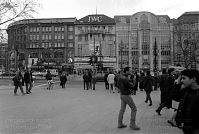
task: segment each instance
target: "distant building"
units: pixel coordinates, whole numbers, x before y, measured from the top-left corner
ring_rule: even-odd
[[[116,54],[116,44],[115,23],[114,19],[102,14],[95,14],[93,15],[89,15],[84,17],[80,19],[75,22],[75,54],[74,65],[75,69],[80,70],[84,69],[93,68],[88,62],[90,57],[94,55],[98,57],[98,62],[96,65],[96,69],[99,71],[115,70],[117,65],[116,64],[116,59],[117,61]]]
[[[7,68],[6,69],[8,62],[8,57],[7,53],[8,45],[7,43],[0,43],[0,69],[2,70],[6,70]]]
[[[41,70],[50,68],[61,69],[65,69],[69,71],[73,68],[74,53],[75,33],[74,23],[77,18],[56,18],[52,19],[27,19],[14,22],[9,25],[7,29],[8,37],[8,44],[9,44],[8,48],[10,53],[12,52],[17,55],[15,62],[15,65],[11,64],[10,68],[15,69],[22,67],[30,67],[35,70]]]
[[[147,70],[154,71],[154,67],[157,66],[157,70],[161,70],[162,68],[166,68],[170,65],[173,64],[173,59],[172,54],[173,50],[172,33],[172,25],[170,19],[167,15],[156,15],[152,13],[148,12],[139,12],[129,16],[116,16],[114,17],[116,22],[116,29],[118,49],[118,53],[117,57],[119,58],[118,62],[118,66],[121,67],[129,66],[138,71]],[[155,39],[157,47],[156,49],[157,53],[156,60],[156,66],[154,61],[155,57],[154,53],[155,45]]]
[[[151,72],[156,71],[160,71],[164,68],[167,68],[171,65],[181,65],[190,68],[199,68],[199,12],[186,12],[176,19],[171,19],[166,15],[156,15],[150,12],[143,11],[130,15],[117,15],[112,18],[102,14],[96,14],[88,15],[80,19],[72,18],[31,19],[20,20],[10,24],[7,29],[8,37],[8,52],[7,50],[8,59],[6,65],[8,69],[15,70],[18,68],[30,67],[35,70],[40,70],[52,68],[69,71],[89,69],[95,69],[89,62],[91,56],[97,56],[97,60],[96,67],[97,71],[119,70],[127,66],[131,67],[134,71],[143,71],[150,70]],[[186,47],[186,51],[181,49]]]
[[[187,68],[195,68],[199,69],[199,12],[186,12],[183,14],[178,18],[173,20],[174,29],[173,27],[174,39],[174,62],[175,64],[179,64]]]

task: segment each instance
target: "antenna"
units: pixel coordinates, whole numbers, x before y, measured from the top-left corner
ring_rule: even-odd
[[[97,14],[97,6],[96,8],[96,16]]]

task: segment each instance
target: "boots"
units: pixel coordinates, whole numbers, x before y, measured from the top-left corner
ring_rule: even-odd
[[[126,128],[127,126],[128,125],[121,124],[117,126],[119,127],[117,128]]]
[[[131,130],[140,130],[140,127],[137,126],[135,122],[134,122],[132,123],[131,123],[129,127],[130,127]]]
[[[130,126],[131,131],[132,130],[140,130],[140,126],[139,128],[136,124],[132,126]]]

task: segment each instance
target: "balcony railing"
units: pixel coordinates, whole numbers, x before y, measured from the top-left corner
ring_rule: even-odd
[[[113,33],[109,30],[96,30],[90,29],[92,30],[80,30],[80,34],[110,34]]]

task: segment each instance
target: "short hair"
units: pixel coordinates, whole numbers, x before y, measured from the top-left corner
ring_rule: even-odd
[[[145,73],[149,76],[150,75],[150,71],[148,71]]]
[[[130,67],[125,67],[124,69],[124,73],[125,73],[130,70]]]
[[[166,69],[164,69],[166,68],[162,69],[162,73],[165,74],[166,74]]]
[[[169,70],[168,68],[168,74],[171,75],[171,74],[174,70],[174,68],[170,68]]]
[[[186,69],[182,71],[181,74],[182,75],[186,76],[190,78],[194,78],[195,76],[197,84],[199,84],[199,71],[195,69]]]

